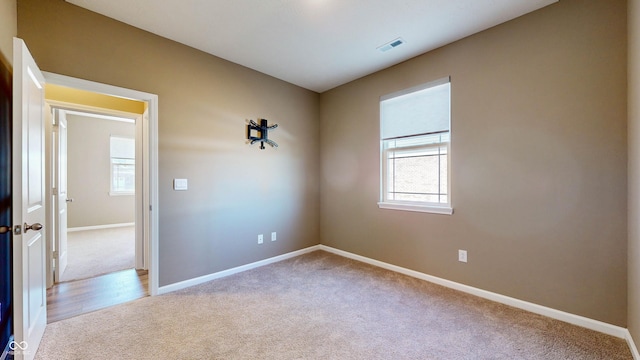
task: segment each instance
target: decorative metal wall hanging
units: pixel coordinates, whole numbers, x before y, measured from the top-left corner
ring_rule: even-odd
[[[279,146],[273,141],[268,139],[268,131],[274,129],[279,126],[276,124],[269,126],[267,125],[268,121],[267,119],[260,119],[260,124],[257,124],[254,120],[249,120],[249,124],[247,126],[247,137],[250,143],[253,144],[257,142],[261,143],[260,149],[265,149],[264,142],[275,148]],[[256,136],[252,136],[252,130],[257,132]]]

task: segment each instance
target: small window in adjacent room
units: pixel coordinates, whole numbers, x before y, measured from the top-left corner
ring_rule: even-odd
[[[378,204],[380,208],[448,214],[452,214],[450,184],[450,82],[449,77],[381,97],[380,104],[381,130],[381,200]]]
[[[110,136],[110,158],[111,184],[110,195],[133,195],[135,191],[135,139],[115,136]]]

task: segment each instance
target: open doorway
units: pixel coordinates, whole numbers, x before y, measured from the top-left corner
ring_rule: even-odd
[[[47,148],[51,150],[47,165],[49,197],[48,215],[50,219],[47,269],[49,321],[54,321],[157,293],[157,274],[154,270],[154,249],[157,242],[152,205],[157,197],[156,183],[157,175],[157,133],[156,126],[157,96],[52,74],[45,74],[48,82],[44,97],[51,117],[45,122],[50,125]]]
[[[53,243],[53,266],[55,283],[84,279],[128,269],[144,270],[142,235],[136,238],[136,197],[140,199],[139,189],[136,195],[136,178],[141,176],[140,162],[136,166],[136,153],[141,154],[140,131],[136,131],[136,119],[142,116],[144,105],[140,105],[140,114],[132,114],[126,117],[121,112],[117,115],[108,115],[113,109],[96,108],[95,112],[72,110],[73,104],[62,105],[59,100],[53,106],[53,155],[52,168],[54,188],[53,200],[58,203],[58,209],[54,209],[54,221],[57,225]]]

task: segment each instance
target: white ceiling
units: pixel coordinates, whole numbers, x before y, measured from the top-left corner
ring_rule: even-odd
[[[317,92],[322,92],[520,16],[553,3],[558,0],[134,0],[66,0],[71,3],[269,75]],[[378,51],[377,47],[401,37],[406,43],[386,52]]]

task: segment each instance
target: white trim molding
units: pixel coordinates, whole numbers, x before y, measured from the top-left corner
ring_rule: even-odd
[[[68,227],[67,232],[74,232],[92,230],[96,230],[114,228],[125,227],[129,226],[133,226],[136,224],[133,222],[130,223],[125,223],[111,224],[101,225],[91,226],[77,227],[69,228]]]
[[[159,165],[158,154],[158,132],[159,120],[158,95],[130,89],[123,88],[107,84],[90,81],[53,73],[43,72],[46,82],[58,85],[130,99],[147,102],[147,117],[143,116],[143,153],[144,165],[147,169],[148,175],[143,183],[143,203],[141,208],[137,210],[142,214],[146,251],[149,263],[144,265],[149,271],[149,291],[152,296],[158,295],[159,273],[159,196],[158,169]]]
[[[399,210],[406,211],[422,212],[429,213],[448,215],[453,215],[453,208],[446,206],[425,205],[417,204],[409,204],[386,202],[378,202],[378,207],[381,209]]]
[[[636,346],[631,334],[628,329],[625,329],[625,339],[629,347],[631,352],[634,359],[635,360],[640,360],[640,354],[637,347]]]
[[[362,256],[324,245],[316,245],[307,248],[237,267],[165,286],[159,287],[158,294],[164,294],[190,287],[228,276],[274,263],[315,251],[320,250],[381,268],[399,273],[436,284],[495,302],[503,304],[585,328],[626,340],[635,360],[640,360],[640,355],[628,329],[596,320],[547,307],[484,290],[426,274]]]
[[[204,283],[214,280],[267,265],[315,251],[320,250],[320,245],[316,245],[311,247],[306,248],[274,257],[259,261],[244,265],[203,276],[159,287],[158,294],[164,294]]]
[[[324,245],[319,245],[319,249],[341,256],[399,273],[423,280],[476,296],[548,317],[596,331],[622,339],[631,339],[627,336],[628,330],[624,328],[596,320],[558,310],[521,300],[473,287],[419,272],[362,256],[351,253]]]

